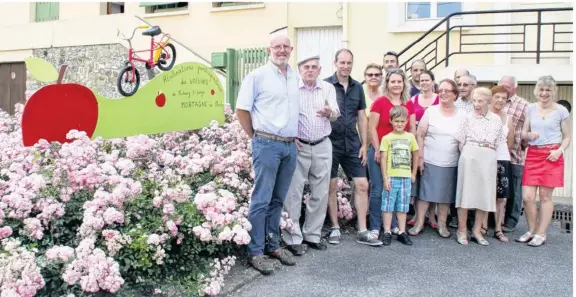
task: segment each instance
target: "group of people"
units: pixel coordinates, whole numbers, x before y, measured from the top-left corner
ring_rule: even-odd
[[[487,245],[488,213],[495,213],[494,237],[503,242],[510,241],[504,233],[515,231],[524,204],[529,230],[515,240],[536,247],[544,244],[553,212],[552,193],[555,187],[563,187],[564,163],[563,154],[570,144],[569,110],[555,101],[557,86],[551,75],[539,78],[533,91],[538,102],[531,104],[516,94],[518,85],[515,77],[505,76],[494,88],[477,87],[476,78],[465,69],[456,70],[453,79],[437,80],[422,60],[413,61],[410,68],[411,79],[399,68],[398,56],[394,51],[384,54],[383,65],[370,64],[364,69],[364,83],[352,79],[353,53],[347,49],[338,50],[334,58],[335,74],[320,80],[320,56],[312,56],[298,61],[298,72],[287,64],[293,49],[288,36],[278,35],[271,38],[268,49],[269,62],[246,76],[241,85],[235,110],[240,123],[252,142],[252,158],[255,177],[248,218],[252,225],[248,250],[251,265],[265,275],[275,270],[271,256],[285,265],[295,265],[293,257],[304,254],[307,247],[319,250],[328,249],[320,234],[327,214],[332,225],[326,242],[339,245],[341,236],[337,213],[337,178],[339,166],[354,183],[354,204],[357,215],[357,242],[371,246],[391,245],[393,235],[403,244],[412,245],[411,236],[418,236],[427,224],[443,238],[452,237],[448,227],[457,228],[455,239],[462,245],[468,245],[468,225],[473,224],[470,239],[481,245]],[[307,201],[303,226],[299,225],[305,181],[310,183],[311,193]],[[280,217],[284,209],[295,224],[294,230],[280,230]],[[407,222],[411,204],[416,215]],[[537,191],[540,199],[540,214],[536,205]],[[287,245],[281,249],[281,240]]]

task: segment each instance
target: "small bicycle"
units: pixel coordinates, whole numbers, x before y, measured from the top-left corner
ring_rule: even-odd
[[[144,62],[146,69],[151,69],[157,66],[161,71],[168,71],[174,66],[176,58],[176,50],[173,44],[169,43],[170,39],[170,34],[162,32],[159,26],[153,26],[151,27],[144,25],[135,28],[130,38],[126,38],[126,36],[118,30],[117,36],[123,35],[120,38],[127,41],[129,45],[128,54],[128,60],[123,68],[118,75],[117,84],[118,91],[124,96],[128,97],[134,95],[138,90],[140,82],[140,75],[135,66],[134,61]],[[149,29],[141,33],[143,36],[151,36],[150,49],[134,51],[131,41],[137,29]],[[135,54],[141,52],[149,52],[150,55],[148,59],[139,58],[137,54]],[[131,91],[127,91],[124,86],[124,83],[134,86]],[[162,35],[161,41],[155,42],[155,36]]]

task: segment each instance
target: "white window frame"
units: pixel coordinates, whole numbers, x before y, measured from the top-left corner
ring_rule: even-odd
[[[416,32],[425,32],[437,24],[442,18],[414,19],[406,20],[407,12],[407,1],[387,2],[387,19],[388,31],[391,33]],[[458,16],[451,18],[450,26],[459,25],[476,25],[476,15],[464,15],[458,18]],[[477,5],[475,2],[461,1],[462,3],[461,9],[463,12],[476,10]],[[441,25],[433,31],[445,31],[447,26]]]
[[[430,2],[430,16],[429,18],[425,18],[409,19],[408,16],[408,6],[411,2],[405,2],[405,6],[404,15],[406,21],[410,21],[429,20],[440,20],[444,18],[445,17],[438,17],[437,14],[438,14],[437,7],[438,3],[443,3],[440,1],[428,1],[429,4]],[[460,2],[461,4],[461,11],[463,11],[464,6],[464,2]],[[454,16],[454,18],[462,18],[462,16]],[[456,2],[458,1],[453,1]]]
[[[191,2],[188,2],[188,5],[185,7],[180,7],[163,9],[159,9],[155,10],[153,6],[147,7],[143,7],[144,9],[145,15],[142,17],[147,18],[162,17],[167,16],[188,15],[190,12],[190,8]],[[181,2],[185,2],[187,1],[183,1]]]

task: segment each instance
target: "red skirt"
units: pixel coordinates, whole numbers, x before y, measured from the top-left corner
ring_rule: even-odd
[[[522,186],[541,186],[553,188],[564,187],[564,159],[562,154],[555,162],[547,160],[550,151],[557,149],[561,146],[555,143],[554,145],[540,146],[541,147],[531,146],[527,150],[522,182]]]

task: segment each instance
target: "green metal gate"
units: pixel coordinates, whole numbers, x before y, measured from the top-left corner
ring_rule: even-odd
[[[250,72],[263,65],[268,61],[268,54],[265,48],[230,49],[229,47],[226,52],[214,53],[212,55],[212,66],[216,68],[225,68],[226,72],[226,102],[230,104],[232,109],[235,109],[236,105],[236,101],[238,94],[240,85],[242,81]]]

